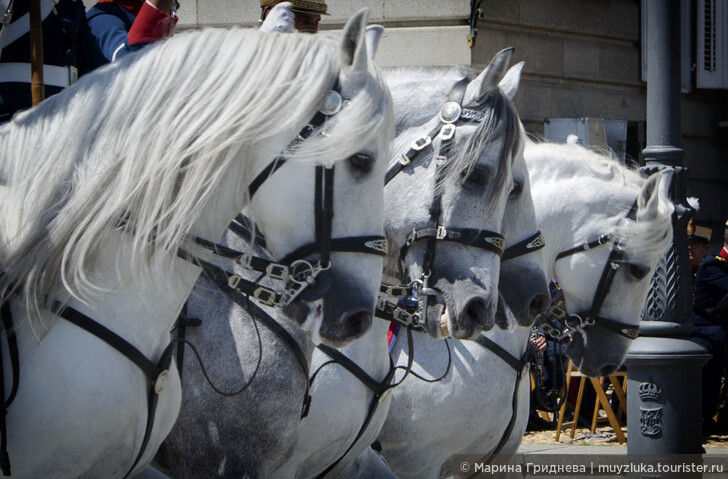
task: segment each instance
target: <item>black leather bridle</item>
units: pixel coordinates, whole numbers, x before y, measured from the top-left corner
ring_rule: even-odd
[[[568,342],[574,332],[585,332],[587,328],[598,327],[629,339],[636,339],[640,327],[602,316],[599,313],[608,294],[617,271],[620,267],[620,262],[624,256],[624,250],[618,241],[614,241],[594,294],[590,311],[583,313],[566,315],[562,320],[563,326],[560,326],[552,321],[541,321],[537,322],[544,332],[561,343]],[[596,239],[563,251],[556,256],[556,261],[565,257],[601,246],[612,240],[612,234],[603,234]],[[637,201],[635,201],[624,218],[626,220],[634,220],[636,215]]]
[[[401,284],[397,285],[382,284],[380,290],[384,294],[400,301],[396,303],[380,297],[377,303],[377,315],[384,319],[397,322],[405,326],[422,329],[428,303],[434,302],[438,292],[429,285],[438,241],[449,241],[490,251],[505,259],[515,257],[543,247],[543,240],[539,232],[506,250],[504,236],[498,232],[468,228],[459,228],[440,224],[441,208],[441,193],[436,189],[429,211],[429,226],[419,229],[415,229],[407,236],[405,244],[400,248],[398,265]],[[442,106],[438,114],[440,121],[425,135],[413,141],[408,151],[400,155],[385,175],[385,185],[408,166],[416,167],[413,162],[419,152],[431,144],[434,138],[439,138],[443,145],[455,136],[458,121],[482,122],[485,116],[481,111],[462,108],[461,104],[469,79],[461,79],[453,86],[447,102]],[[426,241],[421,278],[409,282],[405,264],[405,257],[410,247],[416,242],[422,240]],[[442,177],[444,167],[448,159],[445,155],[434,158],[436,162],[435,184],[439,183]]]

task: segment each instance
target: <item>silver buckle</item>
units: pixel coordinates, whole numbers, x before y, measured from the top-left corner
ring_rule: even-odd
[[[271,263],[266,268],[266,272],[267,276],[273,279],[282,280],[286,279],[289,274],[289,268],[283,265],[275,263]]]
[[[451,139],[454,135],[456,130],[456,126],[451,123],[445,123],[441,129],[438,136],[442,141],[446,141]]]
[[[237,287],[240,282],[242,278],[238,275],[231,275],[228,279],[228,286],[233,289],[239,292],[237,288]]]
[[[432,140],[429,136],[424,136],[424,137],[414,140],[411,145],[411,148],[417,151],[419,151],[430,145]]]
[[[253,298],[257,300],[262,304],[268,306],[273,306],[275,303],[275,292],[267,288],[262,287],[258,287],[253,293]]]
[[[405,154],[403,153],[398,157],[398,161],[401,165],[406,166],[410,164],[411,162],[410,158]]]
[[[447,229],[443,226],[438,226],[437,229],[436,235],[436,239],[441,240],[447,237]]]

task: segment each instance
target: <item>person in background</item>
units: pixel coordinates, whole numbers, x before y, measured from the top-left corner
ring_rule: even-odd
[[[79,76],[93,69],[90,53],[90,49],[93,43],[86,19],[85,6],[81,0],[40,0],[43,38],[43,56],[44,62],[43,73],[46,98],[55,94],[74,83]],[[32,107],[30,54],[29,1],[25,0],[0,1],[0,19],[5,18],[9,19],[8,25],[0,23],[0,124],[10,120],[14,113]]]
[[[690,266],[694,276],[696,275],[698,270],[710,247],[710,241],[712,230],[707,227],[694,224],[691,218],[688,224],[687,229],[688,247]]]
[[[327,10],[327,3],[323,0],[292,0],[284,2],[283,0],[260,0],[261,14],[260,22],[262,22],[259,31],[270,32],[288,32],[297,31],[303,33],[317,33],[319,30],[319,24],[322,15],[328,15]]]
[[[94,62],[96,66],[115,61],[132,52],[136,51],[153,42],[172,36],[178,19],[176,12],[180,4],[175,0],[99,0],[87,13],[88,24],[95,44],[94,57]]]
[[[703,435],[727,432],[718,430],[717,425],[714,419],[720,399],[721,380],[725,358],[725,351],[728,341],[726,330],[728,323],[728,221],[724,233],[724,244],[718,256],[707,256],[701,264],[695,276],[693,287],[693,313],[690,318],[694,328],[690,334],[691,340],[705,347],[712,357],[702,368],[702,401]]]

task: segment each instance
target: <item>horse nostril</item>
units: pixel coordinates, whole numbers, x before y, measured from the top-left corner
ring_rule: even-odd
[[[486,303],[482,299],[477,298],[473,299],[467,304],[464,312],[467,320],[464,324],[469,324],[478,326],[482,325],[484,330],[489,330],[492,328],[494,320],[488,321],[488,315],[487,313],[488,309]]]
[[[607,365],[602,367],[600,376],[607,376],[615,372],[618,368],[618,366],[614,365]]]
[[[530,304],[530,314],[531,318],[535,318],[539,314],[545,311],[550,305],[550,298],[547,296],[538,294],[532,300]]]
[[[372,326],[372,314],[367,311],[360,311],[345,317],[344,321],[353,338],[357,338],[364,334]]]

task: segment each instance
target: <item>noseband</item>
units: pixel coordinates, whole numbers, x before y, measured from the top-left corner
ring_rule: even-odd
[[[499,233],[483,230],[453,227],[440,224],[441,214],[441,195],[435,187],[435,194],[429,210],[429,226],[421,229],[414,228],[407,237],[404,245],[400,248],[398,265],[401,281],[406,284],[394,286],[385,284],[380,287],[381,292],[395,298],[400,298],[406,304],[396,305],[380,297],[377,303],[378,314],[385,319],[421,329],[424,325],[426,310],[430,298],[434,299],[439,295],[438,291],[429,285],[438,241],[449,241],[490,251],[500,256],[504,256],[505,238]],[[420,151],[432,144],[433,139],[439,138],[443,145],[452,140],[456,132],[458,121],[467,121],[482,122],[485,116],[482,112],[462,108],[461,104],[469,81],[466,77],[458,81],[450,92],[448,101],[439,110],[439,122],[428,133],[412,142],[409,150],[398,157],[396,163],[390,167],[385,176],[385,186],[403,169],[410,166]],[[406,283],[408,278],[405,257],[410,247],[416,242],[425,239],[426,244],[421,275],[419,279]],[[446,156],[436,156],[435,186],[441,181],[444,167],[448,160]]]
[[[560,319],[554,316],[547,320],[537,321],[542,329],[549,335],[561,343],[568,342],[574,332],[582,332],[591,327],[599,327],[629,339],[636,339],[640,327],[598,315],[608,294],[617,271],[620,267],[620,261],[624,256],[624,250],[617,240],[613,244],[596,289],[590,310],[586,313],[576,314],[562,314],[563,326],[556,325],[555,320]],[[593,241],[582,244],[561,252],[556,256],[556,260],[603,245],[611,240],[611,235],[603,234]],[[636,199],[624,219],[629,220],[635,220],[637,206]]]

